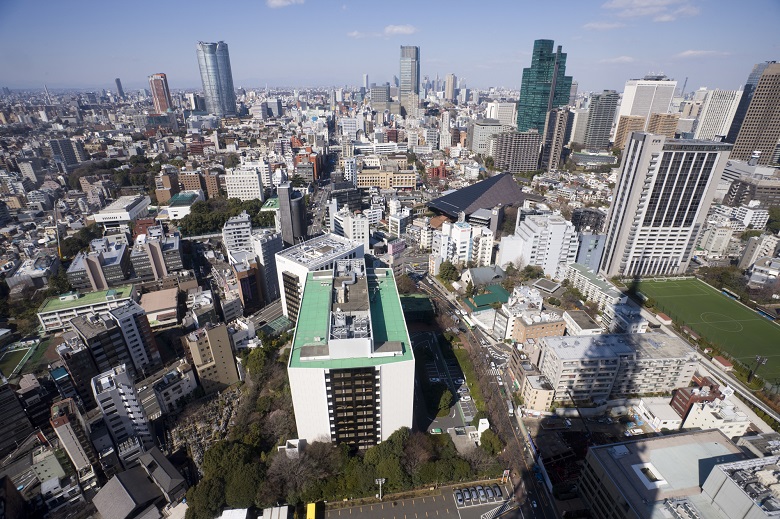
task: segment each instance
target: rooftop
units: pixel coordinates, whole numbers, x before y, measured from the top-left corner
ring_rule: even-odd
[[[182,191],[182,192],[175,194],[169,201],[168,207],[178,207],[189,206],[193,204],[199,198],[199,194],[197,192],[189,191]]]
[[[280,208],[280,203],[278,197],[272,197],[268,198],[262,206],[261,211],[267,211],[276,210]]]
[[[127,285],[103,291],[91,292],[83,294],[74,293],[70,293],[48,298],[39,309],[39,313],[60,311],[74,308],[105,303],[109,301],[114,301],[131,298],[135,291],[135,285]]]
[[[144,202],[150,200],[144,195],[131,195],[127,196],[121,196],[113,202],[100,211],[100,213],[123,212],[131,209]]]
[[[622,355],[635,355],[637,360],[650,359],[671,359],[688,358],[694,356],[694,351],[684,340],[661,333],[647,333],[643,334],[608,334],[588,336],[545,337],[540,339],[545,347],[554,350],[559,358],[566,359],[610,358]]]
[[[320,265],[326,264],[343,255],[347,252],[360,246],[359,243],[334,234],[324,234],[287,249],[281,252],[277,253],[277,257],[284,258],[314,270]]]
[[[492,208],[498,205],[522,205],[525,197],[521,188],[514,179],[512,174],[507,173],[494,176],[470,186],[454,191],[429,202],[428,206],[433,209],[457,219],[460,212],[464,212],[468,215],[482,208]]]
[[[470,299],[466,299],[465,303],[470,307],[472,311],[479,311],[489,309],[493,303],[507,303],[510,295],[501,285],[490,285],[485,287],[486,292],[488,293],[475,296]]]
[[[365,279],[370,316],[370,330],[374,349],[363,356],[342,356],[343,351],[333,351],[337,348],[353,350],[343,340],[327,341],[330,331],[332,306],[338,306],[333,301],[337,297],[339,279],[330,271],[309,272],[307,277],[288,367],[302,368],[307,367],[332,369],[372,366],[414,359],[395,282],[391,269],[366,269]],[[307,357],[318,357],[307,361]]]
[[[171,288],[152,292],[146,293],[141,296],[140,303],[141,306],[147,313],[177,307],[177,302],[178,288]]]
[[[564,313],[569,316],[582,330],[586,330],[601,329],[600,325],[597,324],[585,311],[579,310],[568,310]]]
[[[583,265],[577,263],[573,263],[568,266],[576,271],[594,285],[601,291],[613,297],[623,297],[621,292],[611,283],[601,278],[594,272]]]

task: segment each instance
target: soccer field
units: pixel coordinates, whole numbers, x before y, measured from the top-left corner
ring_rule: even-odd
[[[3,354],[0,358],[0,371],[4,376],[8,377],[12,376],[17,368],[22,368],[19,365],[29,350],[29,348],[25,348],[19,350],[9,351]]]
[[[780,327],[752,310],[729,298],[705,283],[696,279],[687,279],[675,280],[671,279],[666,281],[650,280],[640,280],[639,291],[657,302],[657,308],[679,323],[686,325],[700,335],[749,366],[753,366],[756,355],[766,356],[768,360],[767,364],[759,369],[759,375],[770,381],[780,378]]]

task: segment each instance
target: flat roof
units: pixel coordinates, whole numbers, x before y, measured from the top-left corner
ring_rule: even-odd
[[[601,278],[591,270],[585,266],[577,263],[569,264],[569,266],[577,271],[590,282],[598,287],[601,291],[609,294],[615,297],[622,297],[623,295],[613,284]]]
[[[568,315],[582,330],[601,329],[600,325],[597,324],[585,311],[579,310],[568,310],[563,313]]]
[[[289,368],[321,368],[338,369],[373,366],[411,360],[413,356],[402,309],[392,269],[368,269],[366,274],[369,296],[373,343],[375,352],[400,351],[400,355],[375,357],[362,357],[301,361],[301,349],[305,346],[309,348],[321,345],[323,350],[327,347],[327,342],[332,296],[333,272],[310,272],[307,276],[290,357]]]
[[[643,334],[607,334],[587,336],[554,336],[540,338],[546,348],[554,349],[560,359],[569,359],[608,358],[620,355],[636,354],[637,360],[650,359],[676,359],[694,356],[694,350],[682,339],[661,333],[645,333]]]
[[[79,294],[78,298],[71,300],[61,300],[59,296],[51,297],[44,301],[38,312],[41,313],[65,310],[71,308],[98,304],[107,302],[107,296],[113,296],[113,300],[130,299],[134,291],[135,285],[131,284],[103,291],[91,292],[83,294]]]
[[[606,470],[607,475],[620,490],[627,502],[643,517],[651,517],[654,508],[666,499],[680,498],[700,494],[702,486],[715,465],[745,459],[745,454],[738,448],[718,429],[683,433],[601,446],[590,447],[590,452]],[[650,472],[659,480],[653,483],[643,473],[643,469]]]
[[[335,234],[328,233],[311,239],[277,253],[277,257],[281,257],[307,267],[320,264],[327,263],[360,246],[361,244]]]
[[[184,191],[174,195],[169,201],[168,207],[177,207],[190,206],[199,198],[199,194],[195,192],[191,191]]]
[[[280,208],[280,203],[278,197],[270,197],[272,198],[268,198],[262,206],[260,211],[267,210],[275,210]]]
[[[153,292],[149,292],[141,295],[140,306],[147,312],[152,312],[177,307],[177,302],[178,288],[171,288]]]
[[[121,196],[100,211],[100,213],[121,212],[131,209],[146,199],[146,195],[142,195],[129,195]]]

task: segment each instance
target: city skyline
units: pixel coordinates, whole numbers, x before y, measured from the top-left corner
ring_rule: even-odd
[[[743,84],[753,64],[776,58],[780,45],[773,37],[772,23],[780,13],[780,5],[770,0],[761,0],[750,5],[761,17],[724,17],[731,4],[719,0],[709,3],[685,0],[609,0],[563,17],[548,7],[536,5],[505,5],[499,16],[493,10],[471,20],[481,20],[472,27],[477,34],[489,29],[491,39],[460,38],[461,44],[453,45],[451,38],[442,37],[446,27],[459,28],[465,14],[461,10],[443,9],[445,4],[400,3],[395,13],[372,16],[378,8],[341,1],[268,0],[263,4],[241,6],[233,11],[213,11],[204,3],[189,4],[186,10],[171,4],[153,4],[156,17],[172,21],[177,30],[158,32],[154,38],[113,39],[109,45],[96,45],[102,26],[113,35],[136,34],[138,18],[126,16],[120,9],[86,1],[82,10],[55,3],[34,11],[30,3],[10,2],[0,7],[0,42],[16,51],[0,56],[5,86],[15,89],[85,89],[114,88],[114,78],[120,77],[126,90],[145,88],[149,74],[165,72],[172,90],[200,89],[198,65],[192,49],[197,41],[224,41],[230,45],[234,84],[245,88],[274,87],[360,86],[363,74],[368,74],[372,82],[383,83],[398,75],[398,53],[401,45],[420,46],[420,76],[443,77],[452,72],[473,88],[496,86],[519,90],[523,68],[528,66],[534,39],[553,39],[568,53],[567,72],[579,85],[580,91],[622,90],[626,80],[662,72],[682,84],[688,76],[687,92],[700,87],[734,89]],[[51,51],[60,34],[56,27],[91,27],[68,35],[69,60]],[[234,23],[238,19],[263,19],[263,31],[252,31]],[[29,25],[22,21],[34,16],[39,35],[29,39]],[[328,33],[317,30],[291,31],[295,26],[328,27]],[[285,43],[300,53],[274,52]],[[349,60],[326,59],[343,54],[347,48],[352,56]],[[151,8],[152,3],[140,2],[138,9]],[[203,23],[204,12],[208,12],[208,24]],[[323,55],[314,55],[308,49],[316,49]]]

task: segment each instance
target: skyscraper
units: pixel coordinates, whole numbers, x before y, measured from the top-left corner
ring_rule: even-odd
[[[306,235],[307,231],[305,217],[305,208],[304,199],[300,192],[293,189],[291,183],[287,182],[279,185],[277,192],[279,200],[282,238],[285,244],[289,245],[293,245]]]
[[[716,89],[707,92],[705,99],[701,107],[699,115],[697,119],[694,136],[695,139],[712,140],[717,136],[721,136],[725,137],[730,128],[742,96],[743,91],[739,90],[722,90]]]
[[[540,168],[550,171],[556,170],[560,166],[563,150],[565,145],[568,132],[569,110],[566,108],[557,108],[550,111],[548,114],[542,139],[542,149],[540,161]]]
[[[236,114],[236,99],[228,49],[228,45],[221,41],[216,43],[198,42],[197,47],[197,54],[202,83],[204,91],[207,111],[212,114],[220,116],[232,116]]]
[[[363,87],[367,92],[369,89],[369,75],[367,74],[363,74]]]
[[[125,95],[121,82],[120,78],[115,78],[115,81],[117,89],[117,94],[119,98],[124,99],[125,99]]]
[[[677,82],[662,75],[653,76],[649,75],[641,79],[633,79],[626,82],[618,116],[641,116],[645,118],[645,129],[651,113],[668,113],[676,88]]]
[[[758,165],[767,165],[777,161],[774,157],[780,137],[780,63],[771,62],[767,65],[762,73],[754,92],[735,142],[732,158],[739,160],[747,161],[755,150],[761,153],[758,161]]]
[[[453,74],[447,74],[445,81],[445,97],[444,95],[446,101],[454,102],[456,94],[456,87],[457,77]]]
[[[413,93],[419,95],[420,91],[420,49],[416,46],[401,46],[400,63],[400,78],[399,93],[402,98],[406,95]]]
[[[610,134],[619,99],[619,94],[613,90],[605,90],[601,93],[593,94],[591,98],[585,134],[585,147],[591,149],[604,149],[608,148],[610,141]]]
[[[768,61],[763,63],[755,64],[743,88],[743,93],[733,119],[725,141],[734,144],[735,143],[755,90],[761,76],[766,68],[771,64],[776,63],[775,61]]]
[[[152,94],[155,111],[156,113],[163,114],[173,107],[166,75],[163,73],[149,75],[149,81],[150,89]]]
[[[554,52],[554,40],[535,40],[533,49],[531,67],[523,69],[520,96],[518,104],[517,123],[517,130],[524,133],[530,129],[544,130],[547,113],[554,108],[567,105],[570,97],[572,80],[572,76],[565,76],[566,58],[566,53],[562,53],[562,48],[560,44]]]
[[[607,238],[600,271],[607,277],[619,276],[670,275],[682,274],[687,270],[700,228],[706,216],[731,149],[731,145],[704,141],[667,139],[663,136],[636,132],[627,141],[607,223]]]

